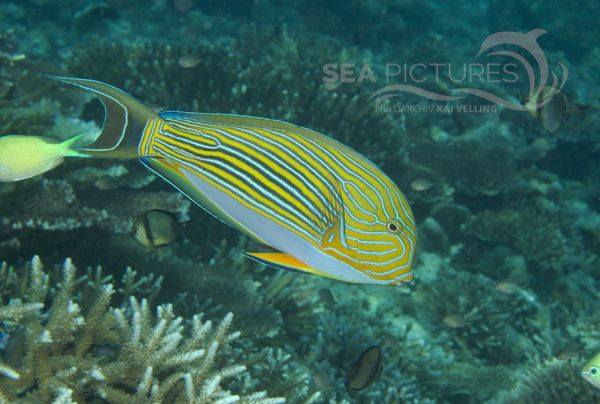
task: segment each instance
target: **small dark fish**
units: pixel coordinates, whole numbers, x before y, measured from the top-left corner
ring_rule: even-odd
[[[554,132],[566,121],[567,115],[568,102],[565,93],[561,91],[557,91],[552,97],[552,98],[543,105],[540,118],[545,129],[550,132]]]
[[[170,244],[178,239],[178,224],[173,215],[169,212],[161,210],[151,210],[140,214],[135,221],[133,226],[132,233],[133,237],[140,243],[149,247],[156,247]]]
[[[322,301],[328,309],[333,309],[337,303],[330,289],[326,288],[323,288],[318,291],[320,297]]]
[[[113,177],[109,175],[104,175],[100,177],[93,183],[95,187],[101,190],[112,190],[120,187],[120,185],[118,181]]]
[[[179,60],[179,65],[183,68],[193,68],[197,66],[200,62],[202,60],[192,55],[183,55]]]
[[[373,345],[362,352],[358,359],[350,368],[345,383],[346,387],[352,390],[362,390],[370,385],[377,377],[381,373],[383,365],[383,360],[381,348],[377,345]]]
[[[541,120],[543,126],[548,132],[553,132],[560,128],[565,123],[570,108],[566,94],[558,88],[547,86],[540,91],[531,94],[525,106],[528,112],[535,118]]]
[[[297,348],[297,353],[299,357],[304,358],[308,357],[310,353],[310,346],[308,342],[304,340],[299,343],[299,344]]]
[[[418,178],[411,183],[411,187],[414,191],[419,192],[427,191],[435,185],[435,182],[425,178]]]
[[[556,358],[562,361],[569,361],[573,359],[579,358],[580,354],[580,348],[577,346],[570,346],[559,352],[556,356]]]
[[[119,18],[117,13],[108,3],[92,3],[74,14],[73,21],[75,28],[79,32],[88,30],[96,24],[103,20]]]

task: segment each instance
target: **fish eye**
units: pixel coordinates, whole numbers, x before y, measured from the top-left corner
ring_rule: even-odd
[[[590,374],[594,376],[598,375],[599,368],[595,367],[591,367],[589,373],[590,371]]]
[[[399,222],[393,219],[391,219],[387,221],[386,226],[386,230],[391,234],[398,234],[401,230],[401,226]]]

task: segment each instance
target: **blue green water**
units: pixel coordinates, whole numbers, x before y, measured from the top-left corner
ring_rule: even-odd
[[[90,78],[122,88],[156,112],[167,110],[242,114],[282,120],[332,136],[372,160],[400,187],[414,214],[418,234],[413,269],[415,277],[411,285],[398,287],[353,284],[262,266],[239,253],[263,247],[217,220],[135,160],[69,158],[55,169],[22,181],[0,183],[0,295],[3,305],[43,302],[23,319],[0,313],[0,362],[21,374],[18,380],[1,371],[0,392],[8,402],[50,402],[65,395],[78,402],[152,402],[152,390],[141,387],[151,359],[143,358],[125,370],[127,346],[111,306],[135,318],[130,296],[149,299],[146,346],[156,330],[155,306],[171,304],[174,316],[182,316],[181,344],[171,350],[185,352],[184,342],[193,339],[192,317],[197,313],[216,324],[232,312],[231,330],[242,334],[232,342],[222,338],[211,370],[193,377],[197,391],[212,383],[240,398],[261,390],[292,403],[514,402],[531,403],[600,402],[600,392],[580,376],[580,370],[600,349],[597,310],[600,236],[599,97],[600,53],[597,2],[444,1],[384,0],[337,2],[302,0],[207,1],[191,0],[85,2],[81,1],[5,0],[0,5],[0,133],[66,138],[85,132],[97,133],[103,124],[104,109],[90,94],[49,79],[47,75]],[[186,402],[186,374],[204,366],[201,358],[169,367],[166,359],[154,362],[149,384],[174,386],[157,401]],[[170,213],[175,236],[159,247],[138,242],[133,232],[149,230],[141,215],[153,209]],[[94,335],[85,347],[83,323],[71,326],[60,297],[66,283],[60,268],[69,257],[81,277],[67,298],[77,305]],[[376,344],[381,350],[382,370],[366,369],[366,382],[350,383],[362,352]],[[30,269],[33,256],[39,256],[49,277],[47,294],[32,293]],[[116,292],[106,310],[106,324],[94,324],[91,313],[104,285],[112,283]],[[228,396],[211,391],[196,402],[215,402]],[[245,365],[245,370],[213,379],[233,365]],[[65,314],[64,329],[52,322],[52,312]],[[138,271],[134,282],[126,268]],[[49,356],[50,372],[41,365]]]

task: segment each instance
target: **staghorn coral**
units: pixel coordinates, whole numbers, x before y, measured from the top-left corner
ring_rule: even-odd
[[[246,249],[247,239],[242,236],[234,246],[226,239],[222,238],[214,248],[210,257],[201,259],[208,264],[201,264],[170,260],[171,266],[170,276],[171,282],[176,283],[179,295],[175,297],[177,303],[176,308],[184,313],[194,310],[204,310],[207,301],[218,303],[213,305],[212,312],[220,315],[229,311],[235,313],[239,326],[250,334],[256,334],[273,338],[290,338],[295,340],[302,336],[314,335],[319,312],[314,308],[317,300],[313,290],[314,286],[311,276],[300,276],[284,271],[271,268],[260,268],[238,252]]]
[[[75,400],[82,402],[101,399],[111,402],[167,402],[182,400],[192,403],[227,402],[278,403],[284,399],[267,398],[265,392],[251,393],[243,397],[232,393],[224,386],[226,379],[240,376],[247,368],[242,364],[223,361],[222,357],[229,344],[240,336],[239,332],[229,332],[233,317],[230,312],[215,326],[209,321],[202,321],[202,315],[196,315],[187,323],[180,317],[175,316],[171,305],[159,305],[154,316],[147,300],[130,297],[129,302],[118,308],[110,307],[110,299],[115,292],[114,286],[101,277],[94,302],[86,307],[81,305],[76,293],[77,286],[76,269],[68,258],[63,265],[63,276],[48,307],[44,306],[52,284],[56,284],[44,270],[38,257],[31,261],[31,270],[26,287],[22,285],[23,294],[10,294],[11,301],[0,308],[0,320],[16,322],[19,328],[11,334],[10,345],[4,349],[0,366],[0,397],[3,401],[28,400]],[[15,280],[15,275],[3,265],[4,285]]]

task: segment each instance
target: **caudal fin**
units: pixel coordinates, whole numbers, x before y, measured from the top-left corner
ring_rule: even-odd
[[[53,79],[77,86],[96,95],[102,103],[105,109],[105,117],[102,130],[96,141],[89,145],[76,148],[84,153],[95,157],[116,158],[138,158],[138,145],[144,128],[149,120],[158,117],[152,110],[122,90],[105,83],[88,79],[48,76]]]
[[[62,142],[61,146],[63,149],[62,155],[69,157],[92,157],[91,155],[78,151],[77,144],[87,137],[89,134],[85,132],[74,136]]]

